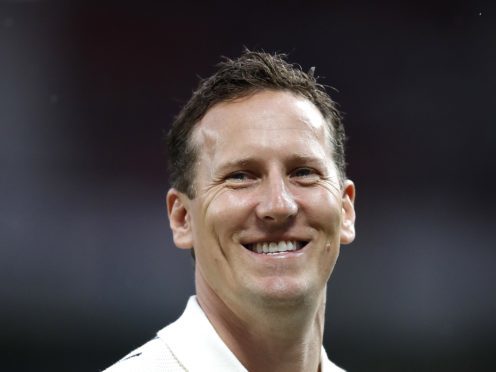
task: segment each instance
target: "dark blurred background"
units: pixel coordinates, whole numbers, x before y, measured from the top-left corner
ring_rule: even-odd
[[[236,57],[244,47],[290,53],[290,60],[307,69],[314,65],[322,82],[338,89],[331,94],[341,105],[349,138],[349,175],[357,184],[358,237],[354,244],[344,247],[329,286],[325,345],[333,361],[351,371],[490,371],[496,363],[495,179],[496,141],[496,7],[489,1],[445,1],[377,2],[308,0],[171,2],[0,1],[0,316],[2,371],[99,371],[147,340],[181,313],[188,296],[194,292],[192,263],[188,253],[174,248],[169,231],[164,199],[168,187],[162,133],[201,78],[209,75],[221,55]]]

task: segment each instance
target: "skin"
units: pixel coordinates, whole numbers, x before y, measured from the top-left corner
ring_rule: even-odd
[[[327,283],[338,257],[340,245],[351,243],[355,237],[354,184],[349,180],[340,181],[332,156],[327,125],[319,110],[307,99],[288,92],[265,90],[237,100],[218,104],[211,108],[197,125],[193,134],[193,141],[199,148],[195,184],[196,196],[192,199],[172,188],[167,195],[168,211],[175,244],[180,248],[195,249],[196,259],[195,278],[198,301],[222,339],[249,371],[319,371]],[[300,250],[273,255],[259,254],[248,249],[250,245],[259,242],[277,242],[297,239],[304,247]]]

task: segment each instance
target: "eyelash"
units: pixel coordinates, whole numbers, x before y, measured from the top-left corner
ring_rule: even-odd
[[[249,173],[241,171],[237,171],[230,174],[226,177],[226,180],[231,180],[242,181],[250,177]],[[242,177],[243,179],[240,178]]]
[[[306,167],[300,167],[302,168],[297,168],[290,173],[290,177],[294,177],[302,179],[307,179],[314,176],[318,176],[320,174],[315,169]],[[246,171],[237,171],[230,174],[225,177],[226,181],[230,181],[240,183],[250,180],[254,179],[257,177]]]
[[[311,168],[307,168],[305,167],[303,168],[299,168],[292,172],[296,177],[307,177],[319,174],[317,172],[317,171]],[[299,175],[297,174],[301,172],[306,172],[306,174],[304,175]]]

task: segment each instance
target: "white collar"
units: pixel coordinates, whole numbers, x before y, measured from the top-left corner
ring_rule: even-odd
[[[199,305],[196,296],[191,296],[188,301],[186,308],[180,318],[170,325],[158,332],[158,337],[164,340],[182,365],[190,372],[203,371],[226,371],[247,372],[247,371],[225,344],[215,330]]]
[[[205,371],[222,371],[247,372],[247,370],[225,344],[215,330],[198,303],[196,296],[191,296],[188,301],[186,308],[180,318],[157,333],[158,337],[166,343],[178,360],[188,372]],[[343,370],[333,364],[329,360],[323,346],[321,352],[321,372],[335,372]]]

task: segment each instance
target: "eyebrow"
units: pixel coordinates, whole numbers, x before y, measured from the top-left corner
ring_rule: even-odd
[[[248,158],[242,158],[234,160],[231,160],[223,163],[218,167],[216,171],[219,172],[223,173],[224,171],[228,171],[234,169],[240,168],[244,168],[257,165],[260,164],[260,160],[256,158],[250,157],[246,157]]]

